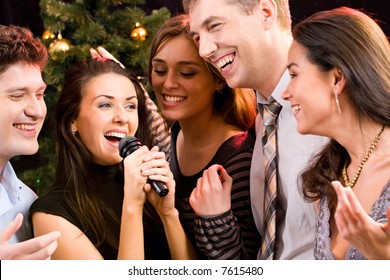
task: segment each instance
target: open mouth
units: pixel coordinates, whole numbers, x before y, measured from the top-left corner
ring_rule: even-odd
[[[300,105],[296,105],[292,107],[293,110],[295,114],[299,111],[300,111],[301,108]]]
[[[164,101],[171,103],[179,103],[185,100],[186,99],[185,97],[175,96],[163,95]]]
[[[34,130],[36,126],[35,125],[27,124],[14,124],[13,126],[18,129],[23,130]]]
[[[227,56],[226,56],[222,59],[218,61],[217,65],[216,65],[221,72],[227,71],[234,60],[235,56],[236,55],[232,54]]]
[[[105,133],[104,136],[108,141],[112,142],[119,143],[121,139],[122,139],[127,136],[126,135],[125,133],[117,132],[107,132],[109,133]]]

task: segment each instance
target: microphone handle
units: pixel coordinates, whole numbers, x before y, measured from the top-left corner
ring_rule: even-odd
[[[169,191],[169,190],[165,185],[165,184],[160,181],[155,181],[148,178],[147,181],[151,186],[157,193],[160,197],[163,197],[167,195]]]

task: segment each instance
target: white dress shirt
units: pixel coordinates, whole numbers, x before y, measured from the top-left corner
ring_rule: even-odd
[[[320,150],[329,140],[328,138],[310,135],[300,135],[297,130],[297,123],[291,106],[289,101],[285,101],[281,98],[281,94],[288,84],[289,80],[289,73],[286,71],[279,82],[272,95],[283,107],[279,115],[277,122],[277,149],[278,171],[278,191],[277,196],[278,204],[277,213],[278,217],[277,221],[281,220],[282,222],[276,225],[277,234],[276,239],[275,259],[314,259],[313,253],[315,228],[317,216],[314,204],[305,202],[299,192],[301,187],[298,183],[300,172],[306,167],[311,156]],[[259,113],[256,119],[256,139],[251,166],[251,197],[252,209],[257,228],[261,234],[263,234],[264,212],[264,170],[262,140],[263,132],[263,122]],[[263,96],[257,92],[257,99],[258,103],[267,103]]]
[[[13,235],[9,241],[9,243],[16,243],[32,238],[32,230],[27,218],[30,206],[36,200],[37,196],[34,192],[21,181],[17,177],[10,163],[8,161],[0,175],[0,230],[1,230],[12,221],[13,221],[18,213],[23,213],[23,223],[20,229]]]

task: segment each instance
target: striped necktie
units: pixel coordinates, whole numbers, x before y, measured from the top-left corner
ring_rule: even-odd
[[[262,240],[261,253],[258,259],[273,259],[274,255],[275,247],[276,219],[276,206],[277,184],[277,162],[276,153],[277,149],[276,140],[276,121],[282,107],[272,96],[269,104],[263,104],[263,127],[264,131],[262,141],[265,167],[264,174],[265,181],[264,185],[265,189],[264,214],[265,215],[264,232]]]

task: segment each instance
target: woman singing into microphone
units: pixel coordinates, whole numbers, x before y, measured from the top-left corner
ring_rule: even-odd
[[[112,60],[106,59],[94,59],[86,61],[81,61],[70,68],[66,75],[63,89],[55,109],[55,128],[57,140],[57,168],[54,181],[47,194],[39,198],[32,206],[30,210],[35,237],[54,230],[61,231],[61,237],[58,242],[58,248],[51,258],[56,259],[186,259],[195,257],[179,221],[178,211],[174,208],[175,182],[163,152],[159,152],[157,147],[151,148],[153,141],[147,120],[150,101],[145,100],[146,94],[137,80],[131,73]],[[135,135],[145,144],[122,160],[118,150],[119,140],[126,136]],[[163,182],[169,189],[168,195],[162,198],[147,185],[147,178]]]

